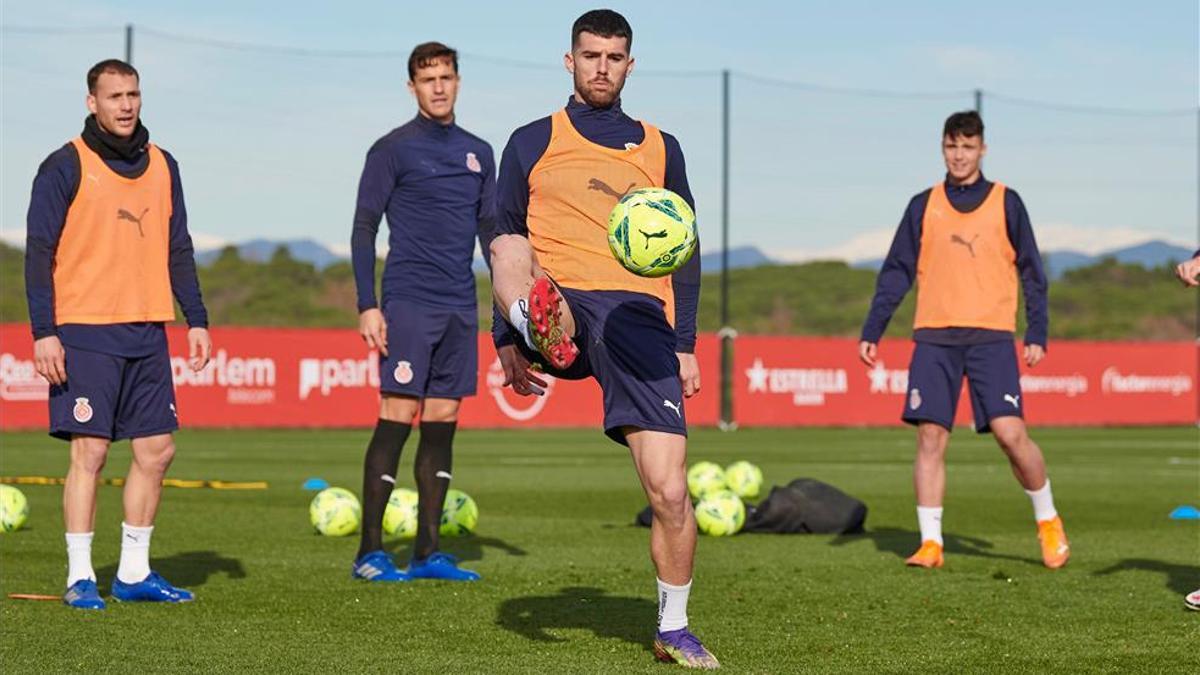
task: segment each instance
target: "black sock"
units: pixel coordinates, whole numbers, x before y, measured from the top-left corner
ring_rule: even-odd
[[[439,530],[444,500],[449,486],[452,460],[452,443],[456,428],[456,422],[421,422],[420,427],[421,435],[414,464],[414,476],[419,496],[418,525],[413,557],[417,559],[425,559],[438,549]]]
[[[411,430],[411,425],[380,418],[377,423],[365,455],[362,500],[362,530],[358,557],[370,552],[382,549],[382,519],[390,495],[395,486],[395,477],[402,449]]]

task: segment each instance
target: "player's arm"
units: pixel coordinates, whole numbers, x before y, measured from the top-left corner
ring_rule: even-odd
[[[549,144],[550,136],[550,119],[546,118],[518,130],[512,134],[502,153],[495,190],[495,238],[510,236],[528,237],[527,221],[529,194],[528,175]],[[504,386],[511,386],[516,393],[523,395],[533,394],[542,395],[548,383],[531,369],[531,364],[517,348],[514,335],[502,308],[493,302],[492,338],[505,375]]]
[[[189,364],[193,371],[199,371],[207,365],[212,353],[212,343],[208,331],[208,317],[203,301],[195,263],[193,243],[187,227],[187,214],[178,164],[172,156],[164,151],[171,179],[172,210],[169,225],[169,252],[168,265],[172,291],[184,314],[188,326]]]
[[[912,199],[907,207],[877,278],[876,288],[869,312],[862,329],[859,350],[860,359],[869,366],[874,366],[877,353],[877,346],[896,309],[912,286],[915,279],[917,262],[919,256],[922,222],[929,191],[925,191]]]
[[[701,254],[699,240],[696,249],[688,263],[674,273],[671,279],[675,302],[676,352],[680,362],[680,376],[685,397],[690,397],[699,392],[701,385],[701,374],[695,354],[698,309],[701,280]],[[678,142],[672,135],[663,133],[666,152],[664,187],[680,195],[696,213],[696,205],[687,179],[685,158]]]
[[[60,385],[66,382],[65,354],[57,333],[54,310],[53,273],[55,257],[70,204],[78,190],[80,175],[78,153],[70,143],[53,153],[40,165],[33,182],[27,217],[27,229],[25,259],[25,280],[28,310],[34,339],[35,371],[53,384]]]
[[[1028,214],[1022,201],[1015,191],[1008,189],[1005,195],[1005,207],[1008,237],[1016,253],[1016,264],[1021,281],[1025,304],[1027,325],[1024,340],[1024,359],[1028,366],[1033,367],[1045,357],[1048,333],[1048,283]]]
[[[386,323],[378,305],[375,284],[376,252],[376,240],[380,223],[396,181],[398,171],[394,153],[382,139],[368,151],[359,185],[351,236],[351,255],[357,294],[357,306],[359,313],[359,331],[369,348],[378,350],[387,356]]]
[[[1176,274],[1179,279],[1184,285],[1193,287],[1200,286],[1200,250],[1197,250],[1190,260],[1179,264],[1176,269]]]

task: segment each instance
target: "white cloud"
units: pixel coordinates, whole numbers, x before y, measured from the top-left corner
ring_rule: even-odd
[[[895,233],[895,228],[869,230],[858,234],[841,244],[820,248],[796,248],[775,250],[767,253],[773,258],[785,262],[803,262],[817,260],[842,260],[853,262],[882,258],[886,255]]]
[[[327,243],[321,244],[334,254],[344,258],[351,258],[351,245],[347,242],[340,242],[335,244]]]
[[[950,44],[927,47],[924,52],[937,68],[945,73],[955,75],[966,75],[976,78],[994,79],[1007,76],[1019,70],[1019,57],[1013,54],[966,44]]]
[[[1099,227],[1062,223],[1036,224],[1034,229],[1039,248],[1042,252],[1069,250],[1092,255],[1149,241],[1158,240],[1185,247],[1193,247],[1195,243],[1184,240],[1175,235],[1147,229],[1130,227]]]
[[[192,231],[190,233],[193,243],[194,249],[201,251],[222,248],[230,242],[221,236]]]
[[[17,229],[0,227],[0,241],[6,244],[22,249],[25,247],[25,239],[26,233],[24,229]]]

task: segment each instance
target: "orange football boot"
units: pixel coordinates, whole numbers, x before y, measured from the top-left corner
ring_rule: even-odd
[[[944,562],[943,555],[943,546],[932,540],[925,540],[916,552],[905,561],[906,565],[928,568],[941,568]]]
[[[1046,567],[1056,569],[1065,565],[1070,557],[1070,549],[1060,516],[1056,516],[1048,520],[1038,521],[1038,536],[1040,541],[1043,560]]]

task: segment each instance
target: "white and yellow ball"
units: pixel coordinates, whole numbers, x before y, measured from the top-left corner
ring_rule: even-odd
[[[695,252],[697,237],[695,216],[691,208],[681,196],[663,188],[641,188],[631,191],[621,198],[611,212],[608,221],[608,241],[613,255],[629,271],[642,277],[660,277],[673,273],[685,264]]]
[[[361,518],[361,508],[358,498],[348,489],[333,487],[320,491],[310,503],[310,522],[320,534],[328,536],[344,536],[357,532]]]
[[[741,530],[745,523],[745,507],[741,499],[735,494],[728,490],[718,490],[707,494],[695,505],[695,515],[698,529],[701,533],[711,536],[729,536],[735,534]]]
[[[451,488],[447,492],[442,512],[439,531],[443,536],[461,536],[473,533],[477,527],[479,512],[475,501],[466,493],[460,490]]]
[[[758,497],[763,481],[763,475],[761,469],[752,463],[743,460],[735,462],[725,468],[726,486],[733,492],[743,499],[754,499]]]
[[[0,532],[10,532],[20,529],[28,519],[29,511],[29,505],[26,497],[19,489],[10,485],[0,485]]]
[[[385,508],[382,524],[384,530],[387,534],[406,539],[414,538],[417,531],[419,497],[417,491],[407,488],[396,488],[392,492]]]
[[[693,499],[699,499],[709,492],[726,489],[726,479],[723,468],[714,462],[702,461],[692,465],[687,472],[687,483],[689,492]]]

